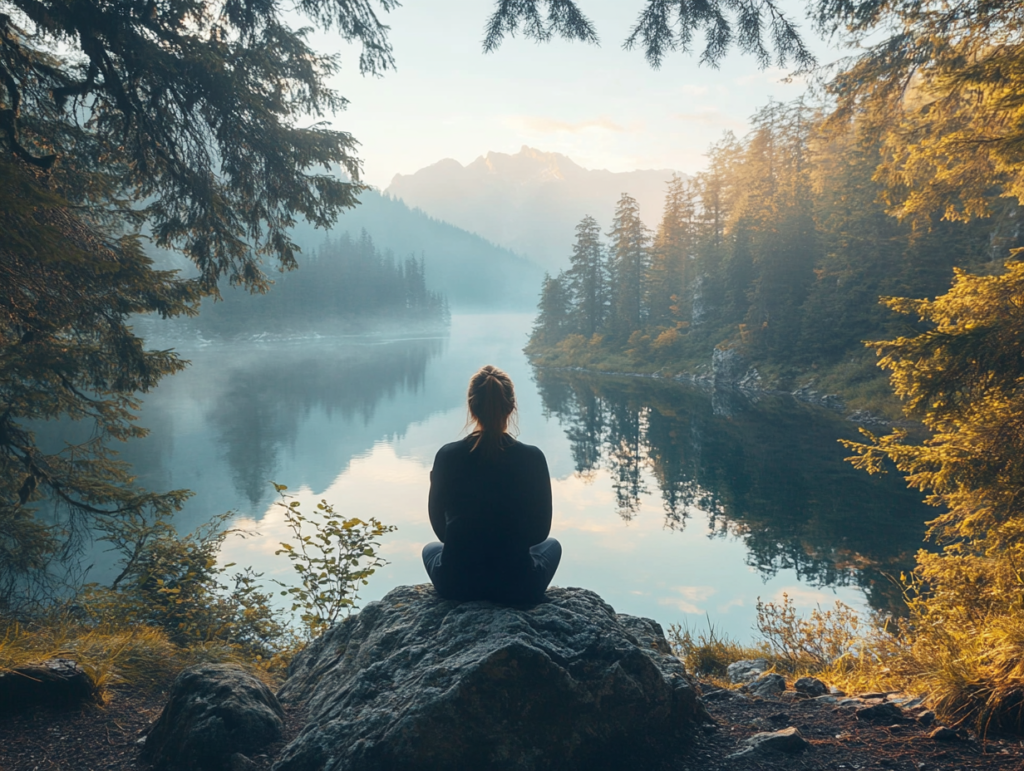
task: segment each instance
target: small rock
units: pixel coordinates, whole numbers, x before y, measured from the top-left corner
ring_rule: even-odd
[[[840,689],[834,686],[829,686],[829,694],[839,697],[845,697],[846,693]]]
[[[74,707],[95,698],[96,688],[92,679],[75,661],[64,658],[52,658],[39,663],[15,668],[0,674],[0,713],[38,706]]]
[[[889,723],[902,720],[904,716],[901,710],[894,705],[884,702],[870,705],[856,710],[855,715],[858,720],[870,722],[885,722]]]
[[[746,685],[743,688],[748,694],[762,698],[771,698],[780,694],[785,691],[786,687],[785,679],[780,675],[773,673],[763,675],[753,682]]]
[[[767,660],[763,659],[755,659],[751,660],[743,660],[732,663],[727,668],[727,676],[732,683],[739,684],[750,682],[760,677],[769,666]]]
[[[866,693],[857,694],[857,698],[864,700],[882,699],[884,700],[890,694],[887,692],[864,692]]]
[[[959,737],[955,730],[945,726],[937,726],[929,735],[929,739],[937,741],[956,741]]]
[[[917,714],[916,719],[918,723],[925,727],[932,725],[936,721],[936,716],[934,712],[930,710],[926,710]]]
[[[235,766],[235,756],[257,750],[281,738],[283,731],[283,710],[278,700],[265,684],[239,667],[220,664],[206,664],[184,670],[175,680],[170,690],[168,702],[149,734],[141,755],[159,771],[169,771],[186,768],[192,771],[246,771],[246,766]]]
[[[794,687],[796,691],[810,696],[817,697],[826,694],[828,689],[825,683],[818,679],[813,677],[802,677],[795,682]]]
[[[810,744],[800,733],[796,727],[791,726],[778,731],[758,733],[743,741],[744,749],[730,757],[734,758],[757,752],[771,751],[791,754],[809,748]]]
[[[720,689],[712,691],[706,692],[702,695],[702,700],[706,702],[723,701],[748,701],[747,697],[737,691],[726,689]]]

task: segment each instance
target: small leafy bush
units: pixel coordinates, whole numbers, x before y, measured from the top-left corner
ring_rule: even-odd
[[[239,531],[223,528],[229,514],[224,514],[186,536],[179,537],[172,526],[164,522],[126,521],[107,533],[106,539],[122,552],[123,570],[109,588],[93,584],[86,587],[80,599],[80,606],[92,622],[109,626],[120,624],[143,625],[162,629],[173,644],[184,647],[222,644],[233,647],[240,654],[257,661],[270,660],[281,652],[295,647],[296,638],[279,611],[272,606],[272,594],[261,588],[261,576],[249,567],[228,575],[234,564],[220,565],[218,557],[225,538]]]
[[[325,499],[316,505],[317,515],[308,515],[301,512],[300,502],[285,494],[287,486],[274,484],[282,499],[276,505],[283,510],[286,523],[294,535],[293,543],[282,542],[276,553],[287,555],[300,579],[300,586],[283,585],[281,595],[293,598],[292,611],[301,611],[300,617],[307,637],[314,637],[350,612],[358,599],[357,589],[366,584],[377,568],[387,564],[378,554],[379,538],[395,529],[372,517],[367,520],[339,515]]]
[[[58,656],[71,657],[92,676],[100,700],[110,686],[125,682],[145,687],[166,686],[182,668],[205,661],[230,661],[248,666],[269,682],[281,675],[292,655],[311,637],[323,631],[356,605],[357,591],[384,562],[377,554],[378,538],[395,529],[371,517],[368,521],[340,516],[327,501],[320,501],[315,515],[305,516],[298,503],[284,494],[284,485],[275,485],[295,540],[277,550],[290,558],[301,581],[297,587],[277,582],[292,601],[291,612],[300,612],[301,630],[296,630],[259,572],[218,562],[221,548],[228,535],[246,536],[252,533],[225,528],[231,513],[221,515],[192,533],[181,537],[169,523],[133,514],[106,520],[103,537],[120,555],[121,572],[109,587],[90,584],[71,600],[54,604],[27,623],[0,622],[0,671]]]
[[[790,671],[821,670],[832,665],[851,654],[861,639],[859,617],[853,609],[837,600],[832,610],[823,610],[819,607],[811,611],[809,619],[799,615],[791,598],[785,592],[781,603],[763,602],[759,599],[757,605],[757,629],[774,656]]]

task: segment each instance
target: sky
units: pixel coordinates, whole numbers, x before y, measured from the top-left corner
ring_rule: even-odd
[[[718,70],[699,65],[697,54],[670,54],[659,71],[650,69],[639,50],[625,51],[621,48],[643,0],[580,0],[580,5],[596,25],[601,46],[555,40],[542,45],[520,38],[506,40],[496,53],[483,54],[481,43],[485,23],[494,5],[484,0],[406,0],[406,4],[382,17],[390,26],[397,67],[380,78],[358,74],[358,50],[325,33],[310,36],[315,49],[341,53],[342,69],[330,82],[349,102],[348,110],[329,121],[333,127],[350,132],[361,144],[359,153],[364,165],[364,181],[384,190],[395,174],[409,174],[448,157],[465,165],[490,151],[516,153],[523,146],[565,154],[584,167],[619,172],[640,169],[671,169],[691,174],[704,168],[706,149],[729,129],[741,137],[748,129],[748,118],[771,98],[786,102],[806,91],[803,79],[784,82],[789,71],[775,67],[761,71],[752,57],[733,50]],[[807,21],[800,26],[820,63],[828,63],[844,53],[816,38]],[[804,20],[795,3],[795,17]]]

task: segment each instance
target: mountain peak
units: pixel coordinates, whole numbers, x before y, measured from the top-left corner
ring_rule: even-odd
[[[564,155],[523,145],[516,154],[490,151],[464,166],[448,158],[409,175],[396,175],[387,189],[388,193],[436,217],[481,235],[495,243],[501,244],[554,269],[562,266],[571,252],[575,226],[584,215],[595,216],[603,228],[609,226],[616,203],[623,192],[629,192],[640,204],[641,216],[649,227],[655,227],[660,219],[667,183],[673,174],[671,170],[651,170],[617,173],[601,170],[588,170]]]

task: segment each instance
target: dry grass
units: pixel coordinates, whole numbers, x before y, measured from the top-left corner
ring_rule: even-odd
[[[668,630],[668,639],[674,654],[686,665],[687,671],[724,687],[733,687],[726,678],[727,667],[734,662],[749,659],[764,658],[772,662],[772,655],[767,645],[744,645],[720,633],[708,619],[707,629],[692,629],[678,624],[671,625]]]
[[[5,671],[59,657],[73,660],[86,671],[95,684],[98,699],[102,704],[110,687],[122,684],[130,684],[147,690],[166,688],[182,669],[204,662],[229,662],[239,664],[272,685],[278,683],[281,667],[259,660],[252,660],[242,655],[236,646],[219,642],[192,645],[185,647],[172,643],[163,629],[141,625],[122,627],[106,624],[90,626],[62,617],[56,616],[29,624],[10,624],[0,629],[0,671]]]

